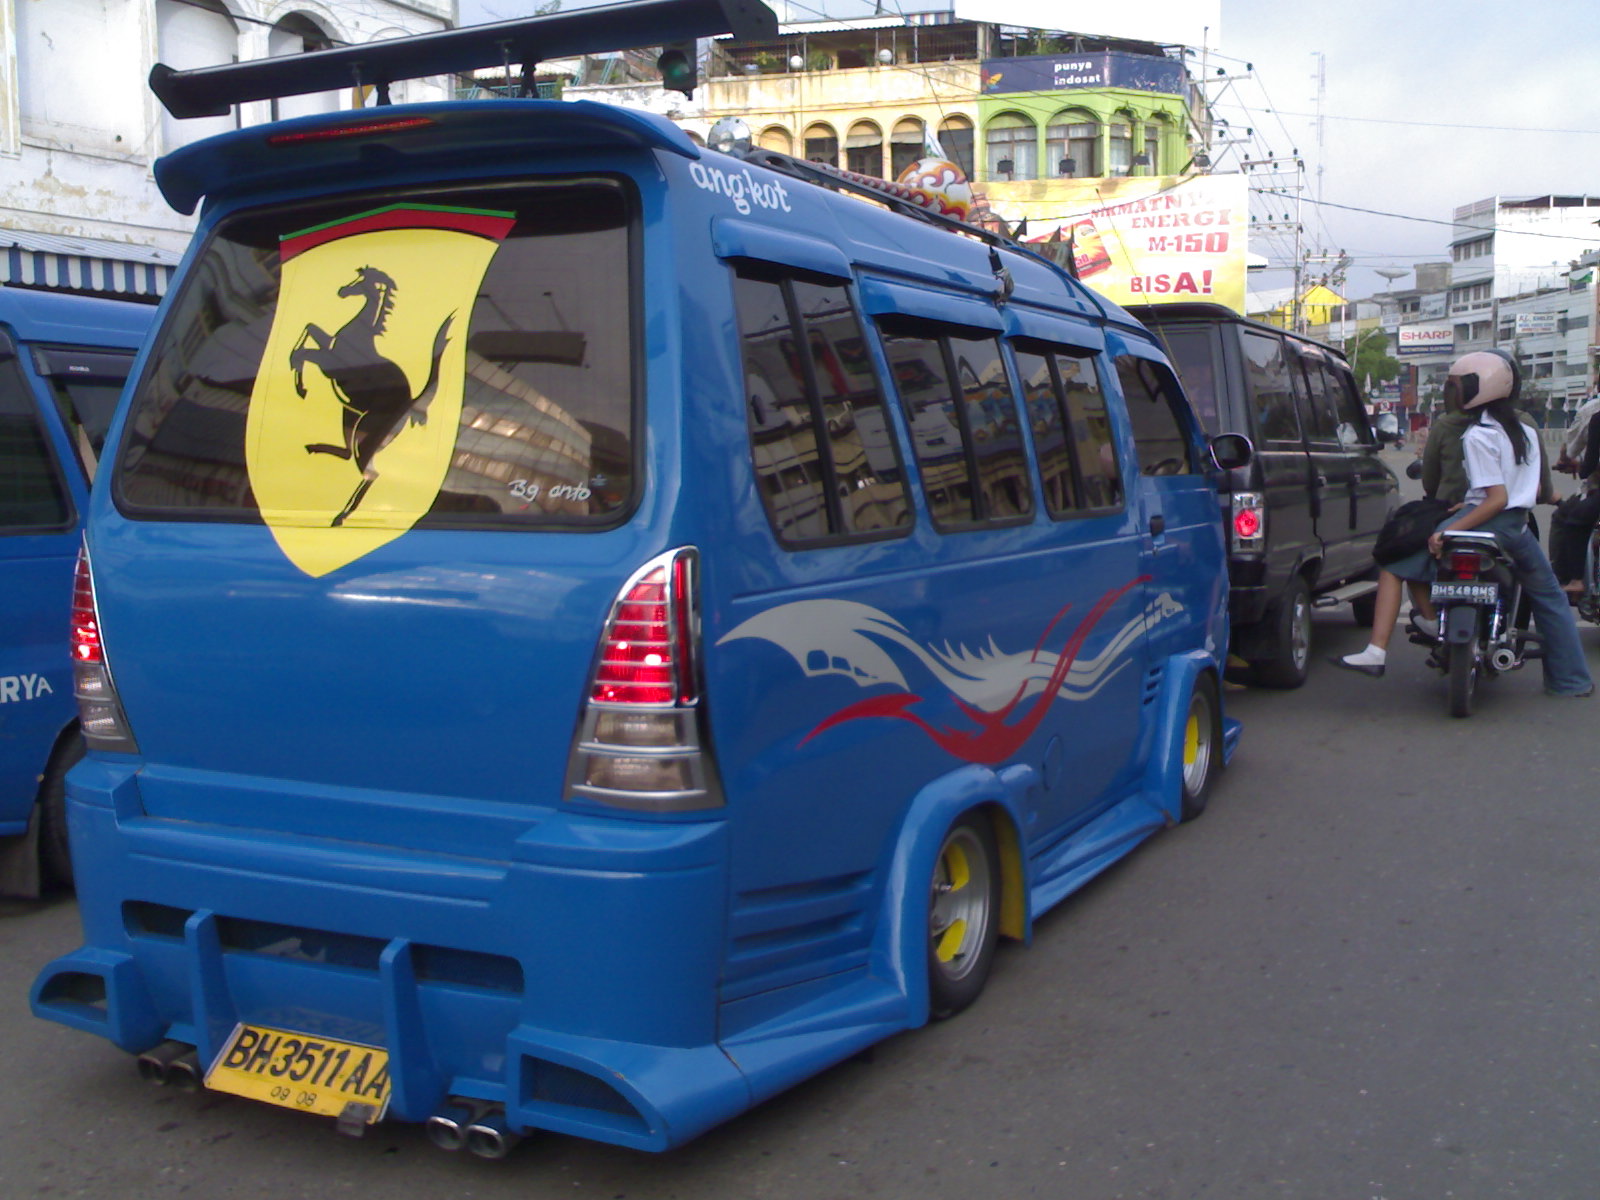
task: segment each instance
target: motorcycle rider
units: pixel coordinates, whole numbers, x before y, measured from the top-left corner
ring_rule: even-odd
[[[1545,691],[1550,695],[1589,696],[1594,689],[1570,607],[1536,538],[1528,530],[1529,510],[1540,497],[1542,450],[1535,430],[1519,418],[1513,406],[1518,383],[1514,365],[1502,354],[1474,351],[1453,362],[1446,381],[1447,405],[1478,416],[1462,435],[1462,449],[1469,485],[1462,507],[1449,515],[1429,538],[1428,548],[1389,565],[1381,574],[1374,623],[1368,646],[1363,651],[1333,659],[1334,665],[1374,676],[1383,675],[1387,644],[1400,610],[1401,580],[1430,580],[1447,530],[1481,529],[1492,533],[1509,556],[1531,606],[1542,642]]]

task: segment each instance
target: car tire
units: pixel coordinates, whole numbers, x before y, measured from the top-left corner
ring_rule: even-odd
[[[1001,877],[995,835],[986,814],[970,811],[952,825],[943,838],[929,883],[927,963],[930,1015],[936,1019],[951,1017],[975,1001],[986,983],[998,940]]]
[[[1185,822],[1195,819],[1205,811],[1212,785],[1221,764],[1221,712],[1215,678],[1208,673],[1197,677],[1191,693],[1178,765],[1181,783],[1180,820]]]
[[[1350,601],[1353,619],[1358,626],[1370,629],[1374,623],[1376,612],[1376,591]]]
[[[1267,657],[1251,660],[1255,683],[1271,688],[1291,689],[1300,687],[1306,681],[1311,651],[1311,606],[1309,590],[1303,577],[1295,576],[1271,607],[1265,619],[1270,650]]]
[[[86,747],[81,734],[74,730],[57,748],[44,775],[39,794],[40,817],[39,852],[44,884],[48,886],[70,887],[73,882],[73,870],[68,836],[65,783],[66,774],[84,756]]]

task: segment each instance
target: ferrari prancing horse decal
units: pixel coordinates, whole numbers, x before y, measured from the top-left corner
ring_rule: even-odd
[[[281,290],[247,418],[246,458],[250,481],[264,519],[285,556],[308,575],[320,576],[356,560],[408,531],[434,503],[451,462],[460,420],[466,365],[465,337],[472,307],[494,253],[516,220],[510,212],[398,204],[290,234],[280,242]]]

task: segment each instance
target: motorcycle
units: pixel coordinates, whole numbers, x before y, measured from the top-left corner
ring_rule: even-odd
[[[1541,657],[1538,634],[1519,627],[1516,617],[1522,606],[1522,588],[1509,558],[1491,532],[1448,530],[1429,593],[1438,617],[1438,634],[1432,637],[1412,624],[1409,634],[1411,641],[1431,648],[1430,663],[1447,677],[1450,716],[1461,718],[1471,716],[1478,682],[1522,667],[1527,661]],[[1591,566],[1596,551],[1591,547]]]
[[[1579,617],[1591,623],[1600,624],[1600,529],[1589,537],[1582,579],[1584,590],[1578,596],[1575,607]]]

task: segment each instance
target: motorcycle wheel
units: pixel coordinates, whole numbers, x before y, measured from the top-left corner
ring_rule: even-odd
[[[1447,650],[1447,669],[1450,716],[1458,718],[1469,717],[1472,713],[1478,670],[1476,659],[1476,647],[1470,642],[1450,643]]]

